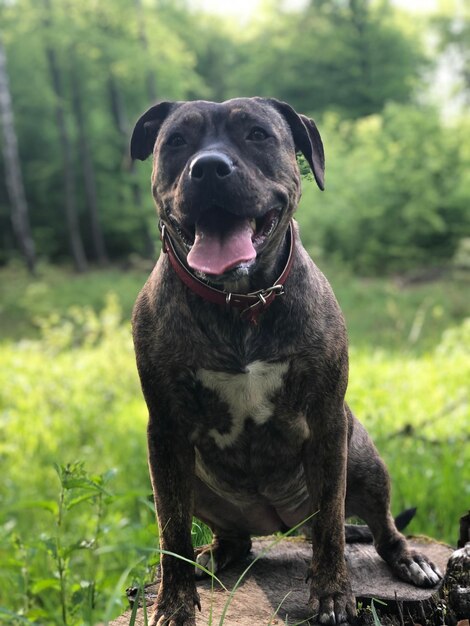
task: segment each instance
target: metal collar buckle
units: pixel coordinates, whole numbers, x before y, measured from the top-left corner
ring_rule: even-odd
[[[251,305],[244,309],[241,313],[242,316],[247,315],[255,310],[259,307],[264,308],[270,304],[270,300],[282,295],[285,293],[284,286],[280,284],[276,284],[268,288],[263,289],[247,294],[249,296],[255,296],[259,299]]]
[[[247,295],[257,296],[259,300],[254,306],[259,304],[266,305],[267,299],[272,295],[276,297],[284,294],[284,286],[280,284],[276,284],[270,287],[253,292]]]

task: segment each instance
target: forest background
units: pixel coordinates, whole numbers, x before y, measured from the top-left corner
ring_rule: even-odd
[[[298,216],[304,243],[332,283],[348,322],[351,344],[351,373],[348,400],[374,437],[394,480],[393,511],[419,506],[412,530],[455,543],[458,518],[470,505],[470,433],[468,403],[470,330],[468,299],[470,256],[470,9],[468,3],[449,0],[431,4],[428,12],[415,12],[413,1],[404,9],[387,0],[311,0],[294,4],[273,0],[263,2],[245,18],[223,9],[224,2],[212,14],[185,0],[0,0],[0,382],[0,620],[10,624],[94,624],[107,621],[123,609],[123,588],[150,579],[157,560],[154,517],[145,457],[145,408],[138,385],[130,338],[129,320],[132,304],[159,251],[157,224],[149,187],[150,163],[130,163],[127,143],[136,118],[155,101],[261,95],[282,99],[317,120],[326,147],[326,192],[320,193],[307,175]],[[207,531],[196,522],[193,527],[195,544],[207,538]]]

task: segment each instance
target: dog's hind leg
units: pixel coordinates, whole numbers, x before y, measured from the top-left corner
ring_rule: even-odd
[[[345,533],[346,543],[373,543],[373,536],[371,531],[367,525],[347,524],[345,526]],[[394,518],[394,522],[397,530],[401,531],[405,529],[413,518],[416,512],[416,508],[410,508],[403,511]]]
[[[390,511],[390,481],[388,472],[375,447],[363,426],[354,418],[353,429],[349,445],[347,490],[346,495],[346,516],[356,515],[365,521],[371,530],[377,551],[399,578],[420,587],[432,587],[438,583],[442,576],[437,567],[423,555],[409,548],[406,539],[397,529]]]
[[[251,551],[251,534],[261,535],[269,534],[283,529],[283,523],[271,507],[255,504],[245,509],[239,507],[218,495],[196,476],[194,489],[195,499],[195,516],[208,525],[213,533],[213,539],[211,544],[197,548],[195,552],[196,562],[210,572],[215,573],[247,555]],[[208,574],[202,569],[196,567],[196,577],[203,577]]]

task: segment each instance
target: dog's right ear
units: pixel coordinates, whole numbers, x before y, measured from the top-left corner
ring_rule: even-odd
[[[147,110],[139,119],[134,128],[130,144],[130,153],[133,160],[138,159],[143,161],[152,153],[159,130],[163,122],[168,115],[178,104],[174,102],[161,102]]]
[[[318,187],[324,191],[325,159],[323,145],[320,134],[313,120],[303,115],[299,114],[287,103],[272,98],[267,100],[275,108],[281,113],[289,125],[295,144],[296,150],[301,152],[306,159],[313,173]]]

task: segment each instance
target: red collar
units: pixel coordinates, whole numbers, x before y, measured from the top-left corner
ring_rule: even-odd
[[[294,255],[295,243],[295,233],[292,220],[290,221],[288,233],[289,239],[289,255],[284,269],[274,284],[270,287],[246,294],[232,293],[212,287],[196,277],[183,263],[177,253],[166,226],[160,221],[160,227],[163,252],[168,254],[169,260],[174,270],[183,283],[194,293],[209,302],[227,307],[241,309],[241,316],[252,324],[256,325],[260,314],[266,310],[277,297],[284,294],[284,284],[291,270]]]

